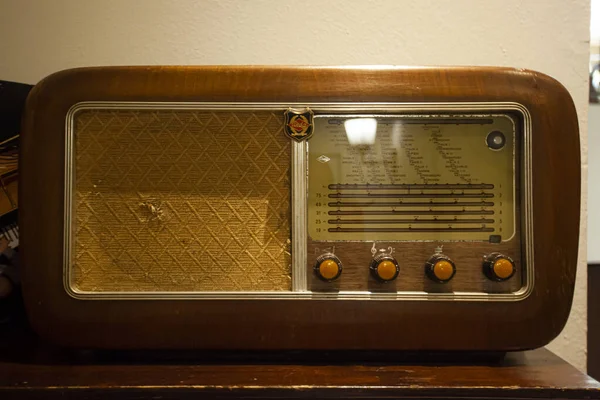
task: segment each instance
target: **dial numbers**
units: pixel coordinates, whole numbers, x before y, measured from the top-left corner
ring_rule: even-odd
[[[361,133],[346,131],[344,121],[358,116],[319,116],[315,118],[315,134],[309,142],[309,234],[313,240],[466,240],[474,241],[509,240],[514,233],[514,122],[507,115],[419,116],[376,116],[377,126],[376,136],[370,135],[367,142],[352,137]],[[490,148],[487,143],[490,132],[503,132],[503,147]]]

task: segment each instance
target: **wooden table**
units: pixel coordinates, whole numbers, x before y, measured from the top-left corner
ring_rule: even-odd
[[[243,357],[233,354],[147,353],[70,353],[41,343],[27,330],[15,329],[4,334],[0,343],[0,399],[76,399],[111,399],[238,398],[255,399],[314,398],[391,398],[414,399],[430,398],[505,399],[600,399],[600,384],[545,349],[509,354],[502,360],[462,359],[451,362],[446,358],[405,357],[398,354],[323,354],[289,353],[247,354]],[[374,361],[383,357],[385,361]]]

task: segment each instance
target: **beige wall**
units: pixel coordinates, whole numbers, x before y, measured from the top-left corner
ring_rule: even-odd
[[[501,65],[535,69],[554,76],[569,89],[577,106],[582,132],[586,133],[589,33],[589,0],[499,0],[489,1],[471,0],[369,1],[365,0],[291,1],[285,0],[223,1],[109,0],[99,1],[63,0],[0,0],[0,79],[34,82],[54,71],[75,66],[129,64],[296,64]],[[554,350],[581,369],[585,368],[586,342],[586,302],[585,235],[583,235],[575,301],[570,321],[562,336],[551,345]],[[586,135],[582,133],[584,180],[587,172]]]

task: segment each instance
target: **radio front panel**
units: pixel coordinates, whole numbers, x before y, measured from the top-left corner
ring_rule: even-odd
[[[143,66],[86,68],[64,71],[46,78],[31,91],[26,105],[20,151],[19,214],[23,295],[30,323],[42,338],[68,347],[113,349],[513,351],[542,347],[558,335],[567,320],[573,295],[578,252],[580,173],[577,115],[568,91],[554,79],[537,72],[506,68],[462,67],[316,67],[214,66],[192,67]]]
[[[527,110],[516,104],[288,104],[148,103],[79,103],[67,115],[65,238],[64,286],[70,295],[81,299],[106,298],[231,298],[417,299],[509,301],[522,299],[532,289],[533,262],[525,260],[531,243],[521,242],[521,231],[530,218],[528,207],[519,207],[529,183],[521,162],[527,149]],[[506,263],[503,277],[495,274],[493,265]]]

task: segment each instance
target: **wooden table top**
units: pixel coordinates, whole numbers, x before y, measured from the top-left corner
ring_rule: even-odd
[[[600,399],[600,384],[546,349],[507,354],[503,360],[487,360],[482,358],[414,356],[410,357],[401,354],[349,353],[252,353],[241,356],[234,353],[204,353],[169,352],[101,353],[87,352],[71,353],[40,343],[32,333],[20,331],[0,335],[0,398],[84,398],[88,399],[171,398],[319,398],[338,397],[369,398],[519,398]]]

